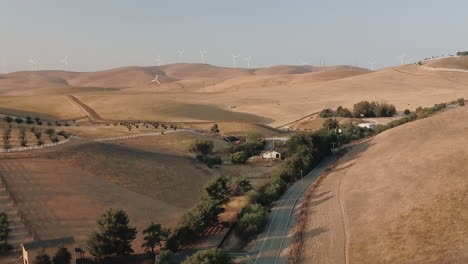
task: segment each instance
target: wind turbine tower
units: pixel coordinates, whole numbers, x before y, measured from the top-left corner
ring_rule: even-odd
[[[182,50],[179,50],[177,51],[178,55],[179,63],[183,62],[182,61],[182,57],[184,52],[183,48]]]
[[[377,62],[373,62],[370,61],[368,62],[371,66],[371,70],[374,71],[374,66],[376,63]]]
[[[246,57],[243,59],[245,60],[247,64],[247,68],[250,68],[250,65],[252,57],[250,56]]]
[[[155,61],[157,66],[161,66],[161,57],[159,55],[153,60]]]
[[[33,71],[37,70],[37,63],[34,59],[33,61],[33,58],[30,58],[28,61],[28,62],[31,66],[31,71]]]
[[[207,50],[200,50],[201,57],[202,61],[202,63],[206,63],[206,56],[208,52]]]
[[[398,57],[400,59],[400,63],[402,63],[399,65],[403,65],[405,62],[405,60],[404,60],[406,56],[406,54],[402,54],[402,55]]]
[[[240,56],[240,54],[236,55],[232,54],[233,67],[236,69],[237,69],[237,60]]]
[[[62,60],[59,61],[64,65],[64,69],[67,70],[68,70],[68,66],[69,64],[68,60],[69,56],[65,56]]]

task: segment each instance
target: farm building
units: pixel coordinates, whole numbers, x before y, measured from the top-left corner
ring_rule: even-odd
[[[376,129],[376,124],[374,123],[362,123],[358,124],[359,127],[368,128],[374,130]]]
[[[278,152],[273,150],[272,151],[268,151],[263,153],[262,156],[263,159],[281,159],[281,153]]]
[[[71,260],[71,264],[76,264],[75,249],[75,242],[73,237],[65,237],[63,238],[54,239],[48,240],[40,240],[22,244],[23,258],[23,264],[33,264],[37,255],[43,252],[50,256],[52,258],[57,252],[59,248],[64,247],[70,252],[72,258]]]

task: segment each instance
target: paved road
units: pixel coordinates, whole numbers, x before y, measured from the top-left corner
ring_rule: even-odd
[[[288,261],[287,257],[284,253],[283,250],[288,247],[291,240],[290,236],[287,236],[289,232],[295,225],[294,213],[297,209],[297,201],[302,197],[304,190],[308,188],[313,182],[326,168],[330,164],[335,160],[335,157],[329,157],[320,163],[317,167],[304,177],[303,181],[300,180],[291,186],[276,204],[273,208],[269,216],[267,225],[265,230],[258,238],[253,248],[248,254],[250,257],[250,263],[263,264],[272,264],[287,263]]]

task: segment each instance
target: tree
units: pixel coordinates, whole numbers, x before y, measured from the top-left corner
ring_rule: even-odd
[[[214,133],[218,133],[220,131],[218,127],[218,124],[213,124],[211,128],[210,127],[210,131]]]
[[[144,237],[144,241],[145,241],[142,245],[143,248],[147,251],[151,251],[153,255],[154,257],[155,255],[155,248],[161,246],[161,242],[167,239],[168,235],[168,230],[163,229],[160,224],[154,224],[153,222],[144,230],[143,231]]]
[[[225,204],[229,201],[229,196],[231,192],[231,190],[229,186],[229,180],[225,177],[219,177],[214,180],[210,181],[206,187],[205,186],[205,191],[209,198],[213,201],[218,205]]]
[[[18,117],[14,119],[15,122],[19,124],[20,124],[24,121],[23,120],[22,118],[18,118]]]
[[[35,259],[34,258],[33,264],[52,264],[50,257],[50,256],[45,253],[44,250],[40,250],[38,254]]]
[[[156,262],[156,264],[169,264],[171,263],[170,260],[172,258],[173,254],[173,252],[169,250],[163,250],[165,251],[161,251]]]
[[[208,250],[203,250],[198,252],[190,257],[185,261],[184,260],[183,264],[232,264],[234,263],[232,257],[228,254],[224,252],[219,249],[210,249]]]
[[[237,225],[237,230],[245,239],[260,232],[266,220],[268,212],[267,208],[259,204],[251,204],[244,209],[240,218]]]
[[[457,102],[459,106],[464,106],[465,105],[465,101],[464,98],[461,98],[457,99]]]
[[[98,230],[91,233],[87,242],[90,253],[99,260],[107,256],[122,255],[127,255],[134,252],[131,247],[131,243],[135,238],[137,232],[135,228],[129,226],[129,220],[127,214],[122,210],[117,210],[111,208],[102,215],[100,217],[97,221],[98,226]]]
[[[322,118],[328,118],[334,116],[335,114],[333,110],[329,108],[325,109],[324,109],[320,112],[319,116]]]
[[[339,128],[339,123],[336,119],[328,118],[323,124],[323,128],[327,129],[330,133],[330,131],[334,131]]]
[[[250,182],[247,178],[243,176],[236,179],[234,188],[234,192],[237,194],[245,193],[250,191],[253,188]]]
[[[231,155],[231,159],[232,163],[237,164],[245,164],[247,161],[249,157],[248,153],[245,151],[238,151]]]
[[[8,242],[9,234],[11,230],[9,227],[8,215],[4,212],[1,212],[0,215],[0,253],[5,253],[9,251],[13,248]]]
[[[374,106],[373,104],[368,102],[369,101],[362,101],[355,104],[354,103],[353,110],[353,116],[356,117],[371,117],[375,116],[374,113]]]
[[[190,152],[202,155],[207,155],[211,153],[212,153],[214,146],[214,142],[210,140],[197,139],[190,144],[189,149]]]
[[[352,114],[350,110],[346,108],[341,107],[343,106],[338,106],[337,111],[336,109],[335,116],[338,117],[342,117],[351,118],[352,116]]]
[[[71,262],[72,257],[70,252],[69,252],[67,248],[64,247],[60,247],[52,259],[54,264],[70,264]]]

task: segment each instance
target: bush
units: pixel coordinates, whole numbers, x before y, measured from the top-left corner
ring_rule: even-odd
[[[210,129],[210,131],[214,133],[218,133],[220,131],[218,127],[218,124],[213,124],[213,125]]]
[[[203,156],[203,161],[207,166],[211,168],[215,165],[220,165],[222,164],[222,160],[221,157],[212,155],[206,155],[208,156]]]
[[[327,109],[323,109],[320,113],[319,116],[322,118],[326,118],[333,117],[335,113],[334,112],[332,109],[328,108]]]
[[[13,121],[13,118],[9,116],[5,116],[4,119],[5,122],[10,123]]]
[[[249,238],[254,235],[258,234],[262,229],[266,221],[268,213],[268,209],[260,204],[251,204],[245,208],[242,212],[237,224],[237,228],[236,231],[245,239]]]
[[[464,98],[461,98],[457,99],[457,102],[459,106],[464,106],[465,105],[465,101]]]
[[[64,138],[68,139],[71,135],[71,134],[67,132],[62,130],[63,131],[59,131],[57,134],[64,137]]]
[[[13,120],[18,124],[21,124],[23,121],[23,119],[18,117]]]
[[[249,155],[244,151],[238,151],[231,155],[231,159],[232,163],[237,164],[245,164],[249,158]]]
[[[246,142],[241,144],[237,147],[236,152],[245,152],[248,156],[249,157],[255,156],[259,154],[260,154],[264,147],[264,146],[263,142]]]
[[[202,264],[206,263],[207,264],[232,264],[234,263],[232,257],[227,253],[226,253],[219,249],[211,249],[207,250],[202,250],[191,256],[185,261],[181,264]]]
[[[168,250],[164,250],[160,252],[157,259],[156,264],[168,264],[172,263],[170,261],[173,255],[174,255],[172,251]]]
[[[204,155],[208,155],[208,154],[212,153],[214,146],[214,142],[210,140],[196,139],[198,140],[193,141],[189,146],[189,151],[193,153]]]
[[[51,135],[55,133],[55,130],[53,129],[46,129],[45,132],[46,134]]]
[[[405,115],[408,115],[412,112],[408,109],[405,109],[404,112]]]

